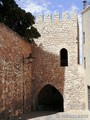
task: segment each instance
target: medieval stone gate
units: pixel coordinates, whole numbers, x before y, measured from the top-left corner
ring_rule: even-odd
[[[35,57],[33,64],[32,70],[33,72],[33,77],[32,82],[33,86],[32,91],[33,89],[33,101],[38,94],[39,94],[40,90],[48,84],[53,86],[62,94],[64,101],[64,111],[73,110],[84,109],[86,108],[85,101],[85,90],[84,77],[82,73],[80,72],[79,67],[80,69],[79,60],[79,46],[78,29],[78,25],[77,16],[75,12],[73,12],[71,16],[72,17],[68,16],[68,13],[63,13],[62,15],[62,19],[60,19],[60,17],[58,13],[55,13],[54,15],[54,19],[52,19],[52,15],[50,15],[50,14],[45,17],[43,16],[39,16],[35,25],[39,31],[41,35],[41,37],[37,40],[36,41],[33,47],[33,53]]]
[[[63,103],[64,103],[62,94],[53,86],[48,84],[49,85],[44,86],[44,89],[43,87],[37,96],[35,102],[35,108],[33,109],[40,111],[53,111],[64,112],[64,107]]]
[[[83,72],[80,71],[79,58],[79,50],[78,31],[78,27],[77,16],[75,12],[68,18],[68,13],[63,13],[62,18],[62,19],[59,18],[59,14],[58,13],[54,15],[54,19],[52,21],[51,15],[48,15],[44,20],[43,16],[39,16],[37,21],[35,25],[39,31],[41,35],[40,39],[35,40],[35,44],[31,45],[31,46],[27,43],[20,38],[22,37],[19,36],[4,25],[0,25],[0,42],[1,46],[0,47],[0,57],[1,55],[0,64],[0,71],[1,81],[0,86],[2,91],[0,91],[1,102],[0,103],[1,106],[0,111],[3,111],[13,109],[14,113],[14,114],[19,113],[21,113],[29,109],[29,111],[38,109],[41,110],[48,109],[52,110],[53,108],[58,110],[59,111],[79,110],[83,110],[86,109],[85,94],[85,85]],[[41,102],[48,96],[48,92],[46,94],[46,91],[50,91],[50,97],[52,97],[52,103],[50,106],[50,99],[45,99],[48,101],[45,103]],[[34,57],[34,59],[32,63],[25,59],[25,62],[23,58],[27,58],[28,57],[30,53],[32,53]],[[53,103],[58,100],[63,102],[62,103],[61,107],[57,107]],[[57,98],[59,98],[54,100],[55,96],[53,97],[54,93],[57,94]],[[11,46],[13,46],[13,50],[12,51]],[[46,97],[44,99],[45,93]],[[13,37],[13,42],[12,40]]]

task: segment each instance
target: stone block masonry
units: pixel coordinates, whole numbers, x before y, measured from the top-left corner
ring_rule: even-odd
[[[33,102],[34,106],[36,106],[37,103],[38,105],[38,95],[40,91],[41,91],[43,87],[49,84],[53,86],[62,94],[64,101],[64,111],[77,110],[83,110],[86,108],[85,97],[85,89],[84,74],[81,73],[78,69],[79,63],[78,65],[79,53],[78,49],[79,45],[78,32],[78,26],[77,15],[74,11],[71,16],[67,13],[65,12],[63,13],[62,14],[62,18],[61,20],[58,13],[56,13],[55,12],[54,17],[52,20],[51,14],[45,16],[40,15],[37,17],[35,26],[39,31],[41,35],[41,36],[37,41],[36,39],[36,44],[33,49],[34,57],[35,55],[35,60],[33,64]],[[61,57],[60,52],[63,48],[67,50],[68,56],[68,66],[66,66],[64,67],[60,65],[61,61]]]

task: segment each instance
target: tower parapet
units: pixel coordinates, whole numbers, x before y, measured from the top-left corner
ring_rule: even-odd
[[[71,15],[69,12],[63,12],[61,16],[61,19],[60,17],[60,13],[56,13],[55,11],[54,15],[50,14],[51,13],[44,15],[38,15],[36,18],[36,22],[42,23],[43,22],[50,22],[54,21],[52,22],[56,21],[54,22],[58,21],[59,23],[59,21],[72,20],[77,20],[77,14],[74,10]],[[53,17],[52,18],[52,16],[53,16]]]
[[[54,15],[54,21],[60,21],[60,14],[55,12]]]
[[[75,11],[73,11],[71,15],[71,19],[73,20],[77,20],[77,12]]]
[[[39,22],[43,22],[44,20],[44,15],[39,15],[36,17],[36,21]]]
[[[45,18],[45,22],[51,22],[52,20],[52,13],[51,15],[50,13],[46,15]]]
[[[62,20],[68,20],[69,18],[69,13],[67,12],[63,12],[62,15]]]

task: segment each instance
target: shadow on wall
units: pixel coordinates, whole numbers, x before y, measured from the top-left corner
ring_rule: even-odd
[[[44,111],[44,110],[48,111],[46,110],[53,111],[59,111],[63,112],[64,110],[63,96],[64,90],[65,73],[65,66],[60,66],[60,56],[57,55],[43,50],[43,46],[41,45],[38,47],[35,43],[33,46],[33,52],[34,56],[33,67],[32,66],[33,70],[31,71],[33,71],[32,88],[33,101],[32,102],[32,110],[39,110]],[[62,105],[59,104],[61,101]],[[49,97],[48,95],[49,93]],[[61,109],[60,107],[61,105]],[[59,52],[60,54],[60,51]]]

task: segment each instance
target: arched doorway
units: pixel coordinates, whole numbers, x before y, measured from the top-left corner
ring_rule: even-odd
[[[53,111],[64,112],[63,105],[63,98],[61,94],[56,88],[51,85],[47,84],[49,85],[47,85],[39,92],[38,97],[38,110],[43,111]]]

